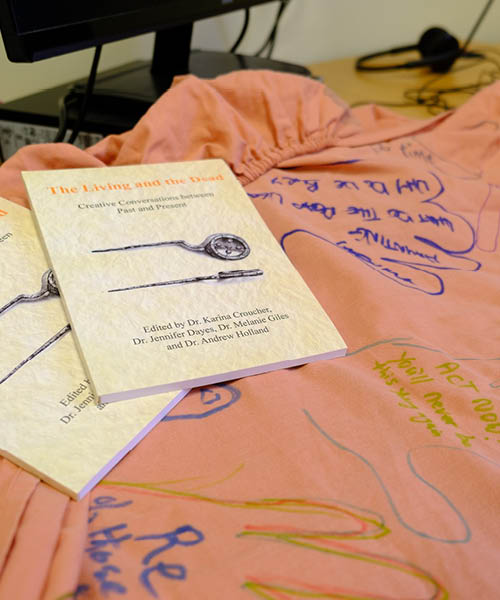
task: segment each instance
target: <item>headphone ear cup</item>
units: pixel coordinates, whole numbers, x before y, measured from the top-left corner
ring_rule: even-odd
[[[457,39],[442,28],[434,27],[425,31],[422,35],[418,43],[417,47],[424,60],[427,61],[433,72],[444,73],[450,69],[459,53],[459,44]],[[435,62],[432,58],[436,58]]]

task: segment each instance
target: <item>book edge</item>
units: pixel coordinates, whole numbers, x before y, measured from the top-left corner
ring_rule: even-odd
[[[59,491],[69,496],[76,501],[82,500],[122,458],[129,452],[158,424],[160,420],[182,400],[190,390],[188,389],[183,389],[162,409],[131,439],[96,473],[79,489],[74,489],[65,485],[53,477],[46,473],[14,454],[3,448],[0,448],[0,455]]]
[[[105,404],[118,401],[131,400],[145,396],[151,396],[162,393],[169,392],[179,389],[200,387],[222,382],[265,373],[277,370],[286,369],[307,364],[314,362],[345,356],[348,348],[345,346],[336,350],[314,355],[272,363],[261,364],[238,370],[210,375],[203,377],[190,379],[169,384],[159,385],[119,392],[115,392],[99,395],[98,400]]]

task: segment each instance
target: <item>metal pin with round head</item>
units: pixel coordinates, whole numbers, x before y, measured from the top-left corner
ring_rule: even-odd
[[[0,308],[0,316],[5,312],[20,303],[27,302],[34,302],[45,298],[51,295],[59,295],[59,291],[53,270],[49,269],[43,273],[41,280],[41,287],[39,291],[31,294],[20,294],[8,302]]]
[[[183,240],[175,240],[131,245],[102,249],[92,250],[93,253],[99,253],[121,251],[143,248],[160,247],[174,245],[193,252],[199,252],[208,254],[209,256],[223,260],[240,260],[247,257],[250,253],[250,247],[244,239],[234,234],[228,233],[216,233],[208,236],[204,241],[199,244],[191,244]]]

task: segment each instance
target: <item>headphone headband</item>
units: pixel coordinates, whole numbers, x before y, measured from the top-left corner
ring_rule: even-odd
[[[361,71],[378,71],[416,68],[426,66],[430,66],[432,71],[439,73],[443,73],[449,70],[456,59],[460,56],[479,56],[474,53],[463,53],[456,38],[443,29],[436,27],[432,27],[424,32],[416,45],[398,47],[366,55],[359,58],[356,62],[356,70]],[[371,65],[366,63],[382,56],[391,55],[407,52],[413,50],[418,50],[423,58],[400,63],[380,65]]]

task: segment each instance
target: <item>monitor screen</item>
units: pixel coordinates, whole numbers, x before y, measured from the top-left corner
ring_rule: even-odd
[[[34,2],[30,0],[0,0],[0,26],[4,43],[9,60],[13,62],[31,62],[150,32],[160,31],[206,18],[268,2],[271,0],[89,0],[79,3],[66,0],[50,0],[46,2]]]

